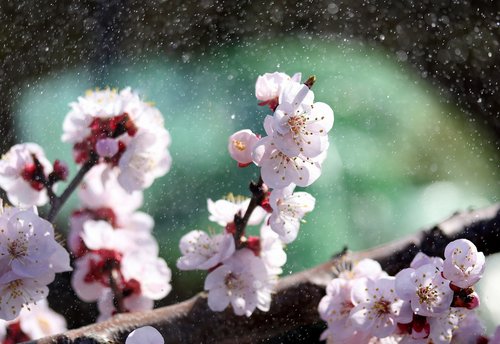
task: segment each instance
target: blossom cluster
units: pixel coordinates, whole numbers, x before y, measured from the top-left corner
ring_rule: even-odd
[[[0,319],[11,320],[19,316],[21,309],[45,298],[48,293],[47,285],[53,281],[56,273],[71,270],[69,256],[66,250],[55,240],[53,227],[49,222],[39,217],[35,207],[26,209],[4,206],[0,203]]]
[[[72,143],[76,163],[86,163],[95,159],[95,164],[85,176],[78,190],[80,208],[74,211],[70,218],[70,231],[68,237],[68,246],[75,257],[75,271],[72,276],[72,285],[79,297],[86,302],[97,301],[100,313],[99,320],[104,320],[118,312],[127,312],[152,309],[154,301],[165,297],[170,291],[171,272],[164,260],[158,256],[159,250],[158,244],[152,234],[154,222],[151,216],[138,210],[143,204],[142,190],[150,186],[156,177],[164,175],[170,169],[171,159],[167,148],[170,142],[170,136],[163,123],[163,118],[158,109],[143,101],[129,87],[119,92],[111,89],[90,91],[76,102],[70,104],[71,108],[63,124],[63,141]]]
[[[228,146],[230,155],[238,162],[239,166],[246,166],[253,163],[261,168],[261,176],[266,186],[272,189],[268,205],[273,212],[269,222],[271,227],[286,244],[295,240],[298,234],[300,223],[305,213],[312,211],[316,200],[307,192],[294,192],[296,186],[306,187],[312,184],[321,174],[321,166],[326,157],[329,144],[328,133],[333,126],[334,118],[333,111],[326,103],[314,102],[314,94],[311,89],[314,78],[308,79],[304,84],[300,83],[301,74],[297,73],[292,77],[279,72],[260,75],[256,83],[256,96],[261,105],[268,105],[273,112],[272,116],[265,116],[264,127],[267,136],[261,137],[247,129],[239,131],[230,136]]]
[[[8,199],[13,205],[21,207],[40,206],[45,205],[49,200],[48,193],[48,189],[52,190],[58,181],[66,180],[68,174],[68,170],[65,164],[58,160],[51,164],[40,146],[34,143],[23,143],[12,146],[7,153],[3,155],[0,161],[0,186],[7,194]]]
[[[39,339],[46,336],[53,335],[67,331],[65,318],[59,314],[50,309],[45,299],[43,299],[27,308],[23,308],[17,318],[9,321],[0,320],[0,343],[5,344],[14,344],[26,341]]]
[[[296,240],[302,219],[306,213],[314,210],[315,198],[305,192],[294,192],[296,186],[309,186],[319,177],[328,146],[328,133],[333,125],[333,112],[329,106],[323,103],[314,103],[314,94],[310,89],[314,78],[300,84],[300,73],[290,77],[283,73],[265,73],[256,80],[256,96],[261,105],[268,105],[275,114],[265,117],[264,126],[267,136],[261,137],[247,129],[238,131],[229,137],[228,149],[231,156],[242,168],[253,163],[261,168],[261,181],[251,186],[252,199],[228,199],[215,202],[208,199],[209,219],[224,227],[221,234],[211,236],[201,230],[192,231],[181,238],[180,249],[183,256],[176,262],[180,270],[200,269],[209,271],[204,287],[208,292],[208,306],[215,311],[223,311],[230,303],[236,315],[250,316],[256,308],[262,311],[269,310],[272,295],[278,277],[286,260],[284,245]],[[246,225],[260,225],[260,236],[249,235]]]
[[[265,311],[269,309],[273,290],[278,276],[282,271],[281,267],[286,263],[286,255],[283,249],[283,243],[267,224],[269,217],[264,209],[258,206],[252,214],[249,220],[248,225],[260,225],[260,236],[243,236],[235,241],[235,216],[240,216],[249,207],[250,199],[230,196],[226,199],[222,199],[215,202],[208,199],[209,219],[223,227],[222,233],[211,235],[199,230],[191,231],[182,237],[179,245],[182,255],[177,262],[177,267],[182,270],[208,270],[204,288],[208,291],[208,306],[215,311],[222,311],[231,303],[235,314],[250,316],[256,308]]]
[[[326,293],[318,307],[321,318],[327,322],[328,327],[321,338],[329,343],[372,343],[381,338],[388,342],[407,343],[449,343],[458,336],[463,343],[475,342],[484,335],[484,330],[476,319],[474,310],[479,304],[479,297],[472,286],[483,276],[485,259],[483,252],[478,252],[473,243],[465,239],[459,239],[448,244],[445,250],[444,260],[437,257],[430,257],[422,253],[417,254],[409,268],[403,270],[393,277],[384,272],[376,261],[366,259],[362,260],[352,269],[342,271],[327,286]],[[470,327],[464,332],[465,325]]]
[[[167,149],[170,143],[170,136],[164,125],[163,117],[157,108],[141,100],[139,96],[128,87],[120,91],[108,89],[92,91],[88,91],[85,97],[79,97],[77,102],[70,103],[71,109],[64,121],[62,140],[73,144],[73,153],[76,163],[81,164],[93,159],[106,164],[107,168],[117,170],[117,179],[122,188],[130,192],[147,188],[153,183],[154,179],[167,173],[171,164],[171,158]]]

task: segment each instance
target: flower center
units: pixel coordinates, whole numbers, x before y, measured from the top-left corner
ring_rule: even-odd
[[[236,149],[240,151],[244,151],[246,148],[246,146],[244,142],[237,140],[233,140],[233,145]]]
[[[27,252],[28,248],[28,242],[26,238],[20,237],[22,238],[16,238],[15,240],[11,240],[9,237],[7,240],[8,252],[12,260],[21,258],[25,256]]]
[[[439,294],[436,287],[435,287],[431,284],[427,286],[422,286],[417,290],[417,294],[420,303],[425,303],[429,305],[436,302],[438,298]]]
[[[386,314],[390,313],[390,308],[389,310],[390,302],[384,299],[381,299],[374,303],[374,304],[372,308],[379,317],[385,314]]]

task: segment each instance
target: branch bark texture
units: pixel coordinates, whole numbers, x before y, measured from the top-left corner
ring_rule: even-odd
[[[166,343],[258,343],[305,326],[312,326],[320,322],[317,305],[325,293],[325,286],[333,278],[335,266],[345,259],[355,261],[365,258],[376,259],[389,274],[394,274],[408,266],[417,252],[421,251],[429,255],[443,256],[445,245],[458,238],[466,238],[475,243],[479,250],[489,255],[500,251],[500,203],[486,208],[455,214],[438,225],[402,239],[369,250],[358,252],[343,252],[335,256],[329,261],[313,268],[281,279],[269,312],[256,311],[250,318],[235,316],[230,308],[220,313],[213,312],[208,308],[205,294],[201,293],[186,301],[173,305],[146,312],[127,314],[120,314],[105,322],[88,326],[59,335],[29,342],[35,344],[111,344],[124,343],[127,336],[133,329],[147,325],[155,326],[163,335]]]

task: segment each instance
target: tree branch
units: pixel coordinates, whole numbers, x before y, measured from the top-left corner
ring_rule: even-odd
[[[271,338],[300,327],[317,324],[320,320],[317,311],[317,305],[325,293],[325,286],[331,280],[335,267],[345,259],[355,261],[365,258],[377,259],[388,273],[393,274],[408,266],[416,253],[420,251],[430,255],[442,256],[446,245],[457,238],[466,238],[475,243],[479,250],[487,255],[500,252],[500,203],[483,209],[458,213],[438,225],[402,239],[369,250],[358,252],[345,251],[337,255],[327,262],[313,268],[281,279],[269,312],[256,311],[250,318],[235,316],[231,308],[219,313],[211,311],[207,306],[206,295],[201,293],[186,301],[173,305],[146,312],[126,314],[120,314],[105,322],[70,331],[64,334],[30,342],[32,344],[97,344],[124,343],[126,336],[134,329],[141,326],[150,325],[155,327],[162,333],[166,343],[254,343]]]

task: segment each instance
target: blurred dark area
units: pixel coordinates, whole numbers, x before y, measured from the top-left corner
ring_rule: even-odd
[[[1,150],[5,151],[13,142],[11,109],[19,94],[20,85],[58,70],[84,64],[92,71],[98,85],[109,63],[151,54],[175,56],[181,58],[184,53],[201,54],[209,50],[250,38],[263,39],[294,35],[310,36],[333,41],[344,38],[361,40],[368,45],[381,46],[418,70],[423,78],[430,78],[442,93],[444,101],[458,104],[465,112],[467,117],[462,119],[496,134],[496,140],[490,143],[499,148],[500,124],[499,70],[500,54],[499,40],[500,20],[499,3],[495,1],[454,1],[450,0],[428,1],[266,1],[145,1],[119,0],[85,1],[4,1],[0,5],[0,19],[2,23],[0,31],[0,96],[3,140]]]
[[[409,65],[424,79],[429,80],[439,90],[442,102],[457,105],[463,110],[460,120],[493,138],[488,142],[498,153],[500,148],[500,3],[495,1],[408,0],[396,1],[323,0],[319,1],[144,1],[123,0],[79,1],[13,1],[1,0],[0,5],[0,129],[0,152],[4,152],[17,141],[13,121],[13,109],[20,96],[23,85],[75,66],[83,66],[90,71],[96,86],[104,86],[109,64],[138,60],[146,56],[167,56],[181,61],[185,53],[197,58],[213,50],[239,43],[247,39],[260,40],[294,36],[319,39],[333,44],[344,39],[361,41],[365,46],[385,49],[388,56],[395,56],[406,69]],[[88,306],[68,307],[68,300],[76,300],[69,286],[69,278],[65,275],[54,282],[58,291],[50,294],[51,305],[70,319],[69,327],[79,327],[95,319],[96,311]],[[322,325],[285,334],[271,342],[299,342],[310,343],[321,334]],[[169,299],[170,303],[180,301]]]

